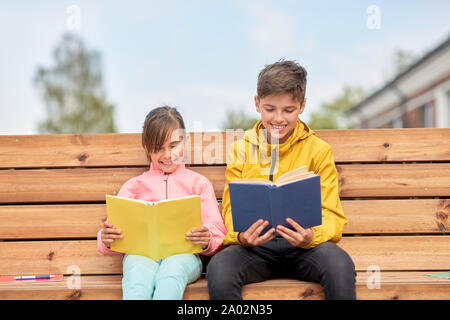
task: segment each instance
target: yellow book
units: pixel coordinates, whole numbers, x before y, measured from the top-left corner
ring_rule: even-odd
[[[106,202],[108,221],[112,223],[116,228],[122,231],[123,239],[116,239],[111,245],[111,250],[131,254],[142,255],[157,261],[165,258],[171,255],[183,253],[198,253],[202,251],[201,245],[196,245],[185,239],[186,233],[197,227],[201,226],[201,210],[200,197],[196,195],[181,198],[151,202],[126,198],[117,196],[106,195]]]

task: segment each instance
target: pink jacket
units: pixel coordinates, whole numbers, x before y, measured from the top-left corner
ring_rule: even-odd
[[[205,177],[200,174],[185,168],[185,164],[180,164],[175,171],[169,174],[165,174],[162,170],[151,165],[149,170],[138,176],[132,178],[123,184],[117,196],[119,196],[155,202],[166,199],[177,198],[192,195],[199,195],[201,199],[201,214],[202,224],[209,229],[211,238],[208,246],[201,254],[209,256],[223,248],[223,238],[227,232],[221,216],[213,187],[210,181]],[[124,254],[112,250],[105,246],[101,239],[101,230],[98,231],[97,238],[97,244],[99,252],[106,255],[122,255]]]

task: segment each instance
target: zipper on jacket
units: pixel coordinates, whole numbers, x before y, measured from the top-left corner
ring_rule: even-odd
[[[165,186],[166,200],[168,200],[168,182],[169,174],[165,175],[167,176],[165,180]]]
[[[271,157],[271,161],[272,161],[270,170],[269,179],[269,180],[273,182],[273,180],[274,170],[277,163],[277,154],[278,150],[276,146],[271,152],[272,152]]]

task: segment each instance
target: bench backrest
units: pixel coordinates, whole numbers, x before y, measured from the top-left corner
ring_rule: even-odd
[[[117,257],[105,257],[97,252],[95,236],[106,217],[105,194],[115,194],[126,180],[147,170],[147,161],[141,146],[141,134],[77,134],[71,135],[46,135],[0,136],[0,275],[21,274],[69,274],[78,271],[82,274],[121,274],[121,260]],[[450,263],[450,221],[450,129],[375,129],[369,130],[317,130],[316,134],[332,146],[339,175],[340,191],[344,212],[349,220],[339,245],[352,255],[357,270],[363,271],[372,266],[383,270],[448,270]],[[234,138],[234,134],[220,132],[216,133],[189,133],[187,142],[189,167],[210,179],[220,200],[224,185],[226,148]]]

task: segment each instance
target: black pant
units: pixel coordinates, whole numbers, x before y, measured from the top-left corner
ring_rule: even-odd
[[[356,299],[355,279],[356,275],[354,264],[349,255],[335,244],[331,242],[325,242],[311,249],[304,249],[292,246],[285,238],[276,238],[258,247],[246,247],[239,245],[232,245],[227,247],[212,258],[207,267],[207,280],[210,299],[220,300],[242,299],[242,286],[249,283],[260,282],[272,278],[281,277],[321,283],[326,299]]]

